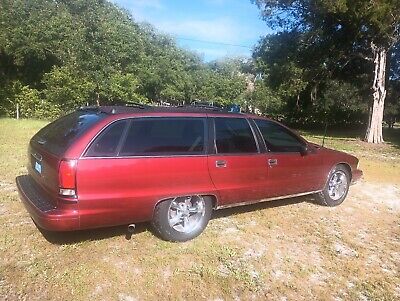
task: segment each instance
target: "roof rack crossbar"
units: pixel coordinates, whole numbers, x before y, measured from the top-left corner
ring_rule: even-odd
[[[125,106],[128,107],[134,107],[142,109],[148,108],[152,107],[146,104],[139,103],[133,102],[128,102],[130,103],[125,103]]]
[[[77,109],[81,111],[88,110],[97,111],[101,111],[100,107],[96,105],[93,105],[89,106],[82,106]]]
[[[217,111],[225,111],[225,109],[220,107],[210,105],[202,104],[189,104],[185,105],[180,105],[176,107],[179,107],[184,108],[184,107],[188,108],[192,107],[197,108],[195,107],[200,108],[207,109]]]

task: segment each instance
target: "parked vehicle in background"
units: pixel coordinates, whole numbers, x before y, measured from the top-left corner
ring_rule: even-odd
[[[228,112],[211,108],[181,107],[149,107],[143,106],[129,107],[115,106],[82,108],[51,123],[39,131],[30,141],[28,153],[29,158],[28,175],[16,179],[22,201],[37,225],[42,228],[54,231],[67,231],[111,226],[150,221],[161,238],[173,241],[186,241],[199,235],[207,225],[213,210],[268,200],[273,200],[311,194],[315,194],[324,206],[337,206],[345,200],[350,185],[362,176],[356,157],[310,143],[280,123],[259,116]]]

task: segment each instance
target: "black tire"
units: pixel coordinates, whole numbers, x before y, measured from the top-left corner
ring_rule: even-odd
[[[152,222],[152,226],[157,235],[163,239],[168,241],[181,242],[187,241],[192,239],[200,235],[206,227],[211,217],[212,211],[212,198],[207,196],[201,196],[193,195],[195,196],[182,197],[170,199],[161,202],[156,206],[153,217]],[[200,198],[203,200],[204,208],[204,212],[199,213],[198,220],[195,225],[190,231],[186,232],[176,230],[173,226],[170,225],[170,222],[171,207],[173,203],[182,199],[193,198]],[[175,227],[179,227],[179,225],[175,225]]]
[[[326,184],[324,188],[321,192],[316,195],[317,200],[321,205],[326,206],[332,207],[340,205],[345,199],[348,193],[349,188],[351,181],[351,177],[349,172],[347,168],[343,165],[339,164],[332,169],[328,176]],[[338,198],[332,197],[332,196],[329,192],[330,185],[330,181],[335,174],[345,175],[347,183],[346,187],[342,195]]]

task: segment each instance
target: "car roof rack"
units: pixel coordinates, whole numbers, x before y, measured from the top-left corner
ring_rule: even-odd
[[[142,109],[151,108],[151,106],[146,104],[139,103],[133,102],[127,102],[129,103],[125,103],[126,108],[127,107],[130,107]]]
[[[116,114],[136,112],[144,111],[153,112],[201,112],[199,113],[215,112],[237,114],[242,114],[228,110],[230,109],[217,106],[214,106],[202,103],[195,103],[183,105],[171,106],[152,106],[147,104],[135,103],[125,103],[120,105],[116,104],[111,105],[91,106],[82,106],[77,110],[85,111],[89,111],[97,113],[104,113],[113,115]]]
[[[96,105],[92,105],[90,106],[82,106],[77,109],[80,111],[101,111],[100,107]]]
[[[99,105],[82,106],[78,108],[78,110],[83,111],[94,111],[106,113],[113,114],[117,113],[117,109],[128,108],[130,108],[135,109],[133,108],[142,109],[148,109],[152,108],[152,106],[145,104],[131,102],[129,103],[118,104],[108,105],[103,105],[97,106]]]
[[[218,106],[211,105],[204,103],[195,103],[194,101],[194,103],[182,105],[178,105],[177,107],[180,108],[199,108],[208,110],[219,111],[227,111],[226,109]]]

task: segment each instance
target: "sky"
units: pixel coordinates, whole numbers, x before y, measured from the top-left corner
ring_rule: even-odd
[[[227,56],[251,56],[252,49],[260,37],[269,33],[268,26],[261,20],[259,8],[249,0],[131,0],[113,0],[117,5],[130,11],[137,22],[147,22],[153,25],[160,31],[174,37],[179,46],[196,52],[206,61],[221,59]]]

